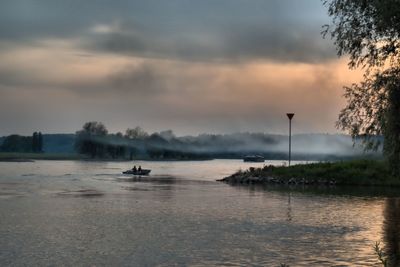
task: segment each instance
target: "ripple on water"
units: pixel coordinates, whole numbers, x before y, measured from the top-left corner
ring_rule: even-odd
[[[0,191],[0,198],[3,199],[7,199],[17,197],[23,197],[26,195],[20,192],[6,192],[2,191],[1,193]]]
[[[68,191],[58,192],[57,194],[58,196],[67,197],[101,197],[105,195],[104,193],[94,189],[83,189],[81,190],[72,191]]]
[[[148,188],[143,188],[133,187],[126,186],[122,187],[122,189],[130,191],[154,191]]]
[[[395,203],[387,203],[386,199],[363,193],[361,197],[347,198],[340,194],[317,192],[291,192],[268,188],[244,187],[233,187],[213,181],[230,174],[240,167],[247,168],[241,161],[216,160],[200,162],[146,162],[154,171],[152,176],[136,178],[122,175],[120,171],[128,169],[132,163],[111,162],[38,161],[33,164],[2,164],[0,170],[0,264],[8,266],[46,265],[91,266],[278,266],[281,262],[294,266],[375,266],[376,260],[373,249],[374,242],[382,239],[384,230],[386,235],[393,232],[400,221],[396,215],[400,206]],[[382,230],[382,221],[393,216],[393,224]],[[31,177],[22,174],[36,174]]]

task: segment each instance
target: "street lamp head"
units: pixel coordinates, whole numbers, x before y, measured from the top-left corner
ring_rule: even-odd
[[[287,113],[287,117],[289,118],[290,121],[294,116],[296,114],[293,113]]]

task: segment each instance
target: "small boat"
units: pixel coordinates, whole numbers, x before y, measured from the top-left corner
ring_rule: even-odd
[[[245,162],[264,162],[265,160],[263,156],[257,155],[251,155],[249,156],[245,156],[243,160]]]
[[[137,170],[129,169],[131,170],[124,171],[123,174],[139,175],[150,175],[148,174],[152,171],[149,169],[145,169]]]

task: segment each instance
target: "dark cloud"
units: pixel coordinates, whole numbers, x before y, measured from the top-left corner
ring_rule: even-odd
[[[223,0],[191,1],[180,0],[160,1],[79,1],[75,0],[65,1],[44,0],[40,1],[3,1],[0,13],[0,40],[32,42],[39,42],[47,38],[59,38],[79,40],[89,53],[95,51],[137,56],[197,61],[215,61],[264,60],[314,62],[335,57],[335,51],[329,43],[322,41],[320,36],[321,26],[328,21],[320,1],[299,0],[295,1],[284,0],[262,1]],[[109,27],[107,31],[100,32],[92,31],[100,26]]]
[[[36,61],[23,64],[15,64],[11,67],[10,59],[0,63],[0,93],[5,90],[12,88],[17,91],[23,89],[36,91],[37,88],[50,89],[54,91],[66,91],[78,96],[98,98],[116,96],[150,98],[170,93],[172,88],[179,89],[187,84],[182,84],[182,81],[186,81],[191,78],[186,77],[185,69],[191,69],[190,64],[173,62],[153,61],[149,61],[139,62],[135,64],[128,64],[118,65],[105,73],[92,73],[86,74],[73,69],[77,63],[63,63],[65,64],[47,62],[42,68],[38,68]],[[51,55],[47,55],[43,60],[48,60]],[[89,56],[90,60],[96,61],[96,58]],[[96,62],[92,64],[89,68],[95,67]]]
[[[338,78],[344,65],[333,60],[335,51],[320,35],[321,26],[328,21],[320,1],[300,0],[203,0],[199,1],[175,0],[118,1],[100,0],[89,1],[75,0],[62,1],[58,0],[5,0],[1,2],[0,15],[0,116],[1,134],[30,133],[36,128],[44,132],[75,132],[85,121],[102,120],[112,132],[139,125],[150,131],[173,129],[178,133],[253,131],[283,132],[287,127],[285,112],[295,110],[300,132],[326,129],[332,132],[340,100],[340,87],[346,78]]]
[[[130,95],[134,94],[143,96],[144,95],[152,95],[157,94],[162,92],[165,87],[167,80],[164,72],[158,70],[156,66],[146,63],[135,66],[126,66],[118,71],[116,71],[109,76],[105,82],[114,88],[114,90]]]
[[[300,29],[295,25],[285,27],[281,25],[277,25],[272,29],[267,30],[262,27],[247,29],[232,33],[227,35],[226,43],[231,44],[226,47],[226,58],[232,58],[257,59],[268,59],[285,62],[301,62],[314,63],[323,61],[335,57],[334,50],[329,43],[323,40],[311,29]]]
[[[277,28],[269,31],[259,26],[248,29],[221,29],[221,32],[210,33],[205,36],[186,36],[174,39],[160,36],[155,36],[149,37],[147,33],[127,32],[113,32],[94,37],[86,40],[85,48],[108,52],[136,56],[155,58],[165,58],[194,61],[209,61],[224,62],[254,60],[270,60],[286,62],[319,62],[322,60],[329,60],[336,57],[335,51],[329,42],[320,38],[317,31],[303,30],[299,30],[294,26],[289,29],[277,26]]]

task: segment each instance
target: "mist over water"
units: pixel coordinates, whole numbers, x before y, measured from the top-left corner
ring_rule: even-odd
[[[276,135],[264,133],[249,133],[245,132],[241,133],[225,134],[202,134],[195,136],[176,136],[171,130],[154,133],[141,139],[127,139],[121,135],[111,134],[104,136],[95,136],[90,140],[107,146],[124,147],[127,152],[133,149],[136,157],[141,158],[157,157],[161,154],[167,154],[166,157],[180,156],[214,158],[241,158],[249,154],[261,154],[270,159],[287,159],[288,147],[288,136],[284,135]],[[362,140],[359,139],[354,142],[351,137],[347,135],[331,134],[296,134],[292,136],[292,153],[294,157],[300,160],[314,160],[337,159],[349,157],[381,156],[381,148],[377,151],[364,151],[362,144]],[[73,153],[76,149],[75,143],[77,137],[72,134],[44,134],[44,151],[52,153]],[[0,137],[0,144],[3,142]]]
[[[39,161],[32,163],[0,163],[0,261],[4,266],[47,265],[145,266],[198,265],[225,265],[238,266],[249,265],[278,266],[281,262],[294,266],[326,266],[341,265],[375,266],[377,260],[373,250],[373,243],[381,240],[383,245],[393,247],[394,243],[386,237],[398,232],[395,226],[399,221],[393,207],[397,207],[396,193],[371,192],[357,189],[334,189],[330,188],[289,190],[269,187],[234,187],[214,181],[241,168],[245,169],[251,166],[263,166],[264,163],[247,163],[237,160],[214,160],[210,161],[164,162],[139,161],[134,163],[153,170],[149,177],[133,177],[120,174],[124,170],[131,168],[133,163],[119,162]],[[269,161],[264,164],[282,164],[282,161]]]

